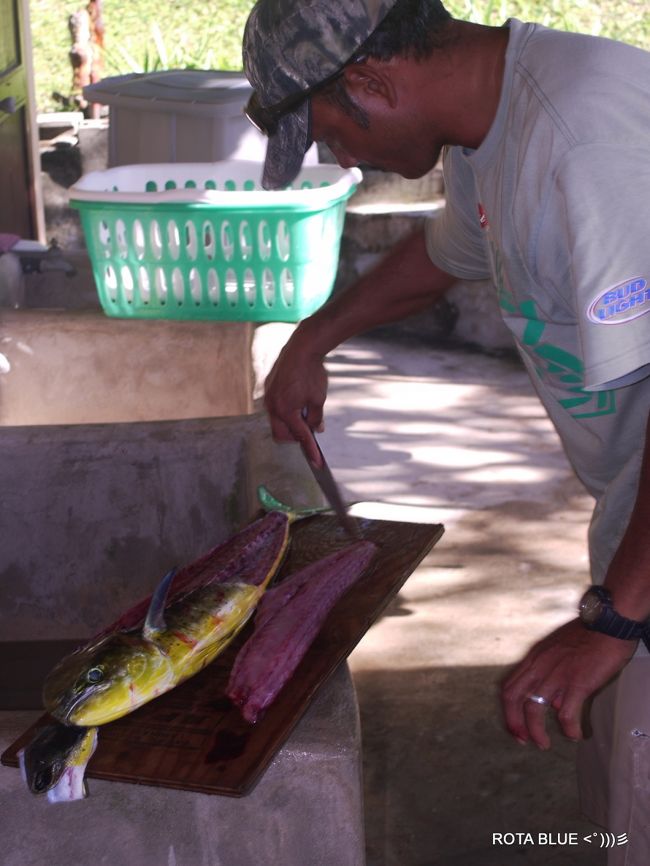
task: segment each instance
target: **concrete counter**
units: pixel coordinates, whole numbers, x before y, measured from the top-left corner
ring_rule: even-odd
[[[29,793],[17,769],[0,767],[0,810],[2,825],[2,866],[98,866],[103,863],[124,866],[290,866],[364,866],[364,850],[358,710],[353,685],[346,665],[342,665],[323,687],[252,793],[241,799],[89,779],[90,797],[84,801],[53,805]],[[0,750],[4,750],[37,716],[32,712],[0,712]]]
[[[27,673],[41,678],[44,660],[38,657],[39,641],[47,652],[49,641],[89,636],[151,590],[169,566],[187,563],[231,534],[257,510],[255,487],[262,481],[279,497],[301,504],[323,502],[298,446],[273,444],[264,415],[120,424],[55,425],[0,428],[0,467],[2,546],[0,550],[0,635],[0,667],[15,699],[11,667],[19,655],[11,641],[30,642],[30,653],[40,659]],[[252,793],[242,800],[146,786],[90,780],[91,799],[55,806],[29,793],[16,769],[0,767],[0,803],[3,866],[96,866],[102,862],[130,866],[258,866],[265,863],[286,866],[363,866],[364,846],[359,720],[355,693],[346,665],[323,686],[322,690]],[[34,712],[0,711],[0,737],[3,751],[35,718]],[[37,682],[23,692],[39,694]]]

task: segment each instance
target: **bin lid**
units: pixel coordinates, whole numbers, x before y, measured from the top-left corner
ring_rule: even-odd
[[[125,107],[144,108],[143,102],[161,102],[160,110],[187,110],[190,106],[192,111],[208,110],[211,114],[241,112],[252,91],[251,86],[242,72],[181,69],[144,73],[135,73],[109,77],[83,88],[84,97],[91,102]]]

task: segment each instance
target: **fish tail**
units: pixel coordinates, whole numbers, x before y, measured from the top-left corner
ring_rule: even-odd
[[[332,510],[329,506],[298,507],[292,506],[282,502],[272,495],[268,489],[263,485],[259,485],[257,489],[258,499],[262,508],[267,512],[274,511],[278,511],[287,514],[290,523],[318,514],[325,513]]]

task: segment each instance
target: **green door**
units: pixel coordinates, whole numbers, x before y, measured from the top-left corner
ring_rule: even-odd
[[[29,239],[36,236],[34,192],[30,174],[26,71],[24,67],[22,31],[23,27],[20,0],[0,0],[0,104],[0,232],[10,232]]]

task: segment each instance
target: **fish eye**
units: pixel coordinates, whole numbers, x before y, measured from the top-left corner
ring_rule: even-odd
[[[89,669],[86,675],[86,678],[89,683],[94,684],[101,682],[104,678],[104,674],[103,670],[99,667],[95,667],[90,669]]]

